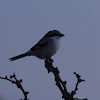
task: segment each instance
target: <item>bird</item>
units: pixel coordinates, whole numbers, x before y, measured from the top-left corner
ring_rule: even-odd
[[[10,61],[14,61],[21,58],[28,56],[35,56],[40,59],[51,59],[52,56],[55,55],[58,50],[60,46],[60,41],[61,37],[66,36],[59,31],[57,30],[52,30],[48,32],[47,32],[41,40],[40,38],[40,41],[30,49],[26,52],[22,54],[9,58]]]

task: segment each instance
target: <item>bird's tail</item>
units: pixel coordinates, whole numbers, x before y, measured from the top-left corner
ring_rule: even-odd
[[[28,53],[23,53],[25,54],[21,54],[17,56],[16,56],[8,59],[11,61],[12,61],[22,58],[29,55],[26,54]]]

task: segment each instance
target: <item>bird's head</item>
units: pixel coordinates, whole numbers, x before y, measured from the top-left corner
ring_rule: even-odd
[[[60,31],[56,30],[51,30],[53,31],[49,31],[46,35],[49,37],[53,38],[54,37],[59,38],[64,36],[64,34],[61,34]]]

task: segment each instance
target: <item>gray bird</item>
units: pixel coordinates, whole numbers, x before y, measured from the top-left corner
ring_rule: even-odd
[[[35,56],[41,59],[50,59],[58,50],[60,46],[60,38],[64,36],[64,34],[62,34],[58,31],[56,30],[51,30],[53,31],[49,31],[41,40],[28,51],[27,52],[11,58],[8,60],[13,61],[27,56]]]

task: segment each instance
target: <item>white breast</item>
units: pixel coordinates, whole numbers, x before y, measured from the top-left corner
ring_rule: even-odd
[[[52,48],[53,55],[57,52],[60,47],[60,38],[57,36],[53,37],[52,36],[52,41],[51,46],[52,44],[51,48]]]
[[[45,58],[49,58],[53,56],[58,50],[60,46],[60,38],[58,37],[52,37],[50,38],[52,39],[48,40],[48,44],[41,48],[37,49],[35,50],[37,51],[34,51],[30,54],[33,55],[37,56],[37,57],[42,59]]]

